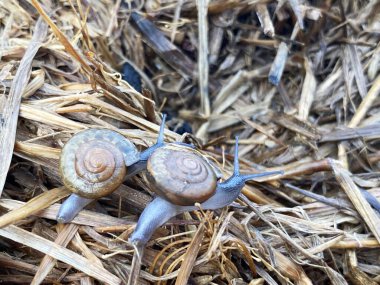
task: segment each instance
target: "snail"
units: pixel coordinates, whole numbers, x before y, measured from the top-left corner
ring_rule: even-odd
[[[156,144],[139,153],[135,145],[120,134],[114,131],[103,129],[90,129],[82,131],[73,136],[65,145],[62,150],[59,167],[63,183],[67,188],[73,192],[62,204],[57,215],[57,221],[60,223],[68,223],[85,207],[96,199],[103,197],[115,190],[122,184],[124,180],[146,169],[147,161],[152,152],[164,145],[164,129],[166,116],[164,113]]]
[[[177,215],[189,211],[193,211],[199,209],[194,204],[199,203],[201,208],[207,210],[213,210],[221,208],[231,204],[238,196],[247,181],[261,177],[282,174],[282,171],[274,171],[255,174],[241,174],[239,170],[238,149],[238,137],[236,137],[233,175],[226,180],[222,182],[217,181],[217,176],[207,160],[196,150],[183,146],[168,144],[154,151],[148,160],[147,165],[148,177],[152,184],[153,190],[157,195],[147,206],[143,211],[137,223],[136,227],[129,240],[130,244],[135,248],[135,252],[129,282],[129,284],[135,284],[137,279],[144,247],[151,237],[154,231],[159,227],[165,224],[168,220]]]
[[[152,189],[158,195],[148,205],[141,214],[135,229],[131,236],[130,241],[133,244],[147,244],[155,229],[162,225],[171,218],[181,213],[198,209],[194,204],[199,202],[202,209],[208,209],[213,210],[221,208],[230,204],[237,198],[246,181],[261,177],[275,175],[283,173],[282,171],[274,171],[255,174],[240,174],[238,156],[238,137],[236,137],[236,144],[234,162],[234,170],[233,175],[223,182],[218,182],[216,173],[214,169],[204,157],[195,150],[186,146],[168,144],[153,152],[148,160],[147,165],[148,177],[152,184]]]

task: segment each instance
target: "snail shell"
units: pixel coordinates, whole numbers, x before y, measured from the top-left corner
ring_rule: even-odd
[[[120,186],[124,180],[127,170],[126,166],[130,165],[139,160],[139,153],[133,143],[128,140],[118,133],[113,131],[102,129],[89,129],[80,132],[73,136],[65,145],[62,150],[59,168],[64,185],[72,191],[80,196],[87,198],[97,198],[102,197],[110,193]]]
[[[160,196],[177,205],[190,206],[197,202],[202,203],[211,197],[216,192],[217,177],[213,168],[207,160],[198,152],[191,148],[176,144],[169,144],[156,150],[150,157],[147,164],[148,177],[154,186],[154,191]]]

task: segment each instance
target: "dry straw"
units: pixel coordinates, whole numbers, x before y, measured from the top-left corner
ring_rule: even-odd
[[[127,181],[113,193],[91,205],[67,225],[57,225],[56,217],[60,204],[69,193],[62,185],[57,165],[61,149],[71,136],[84,129],[98,127],[116,130],[142,149],[154,143],[159,129],[161,111],[172,116],[165,131],[165,140],[192,142],[220,167],[225,178],[232,172],[234,135],[240,136],[240,162],[243,173],[282,169],[285,174],[248,183],[239,199],[230,207],[212,212],[197,211],[179,216],[157,231],[145,249],[138,284],[319,284],[375,284],[380,281],[379,174],[380,94],[380,6],[379,1],[311,1],[273,1],[262,0],[136,1],[63,1],[0,1],[0,280],[7,284],[126,284],[130,274],[133,249],[128,242],[138,216],[153,196],[144,174]],[[119,74],[126,62],[135,68],[146,90],[137,90]],[[188,129],[190,124],[194,134],[180,135],[174,131]]]

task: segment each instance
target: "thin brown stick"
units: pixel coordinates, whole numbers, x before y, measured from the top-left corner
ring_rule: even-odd
[[[78,254],[67,249],[55,243],[45,239],[35,234],[12,225],[5,228],[0,229],[0,235],[7,238],[40,251],[56,259],[66,263],[83,272],[103,282],[116,285],[121,284],[121,280],[116,276],[112,274],[103,268],[91,262],[87,259]]]
[[[0,164],[0,196],[1,196],[11,161],[15,139],[17,125],[17,121],[21,99],[25,90],[27,83],[29,80],[33,60],[36,54],[42,45],[47,34],[48,26],[43,21],[41,17],[36,24],[35,31],[26,51],[21,61],[11,86],[6,104],[2,113],[4,122],[0,126],[0,155],[1,159]]]

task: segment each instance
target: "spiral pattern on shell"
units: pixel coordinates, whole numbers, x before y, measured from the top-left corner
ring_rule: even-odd
[[[192,205],[197,202],[201,203],[205,201],[215,193],[217,180],[215,173],[212,167],[209,163],[200,153],[193,149],[179,145],[169,144],[155,151],[148,160],[147,168],[150,180],[153,185],[153,189],[157,194],[175,204],[180,205]]]
[[[113,191],[121,185],[127,172],[126,165],[130,165],[139,159],[139,154],[135,146],[121,135],[113,131],[100,129],[90,129],[78,133],[71,138],[65,145],[62,151],[60,159],[60,171],[63,183],[68,188],[73,192],[85,198],[97,198],[105,196]]]

